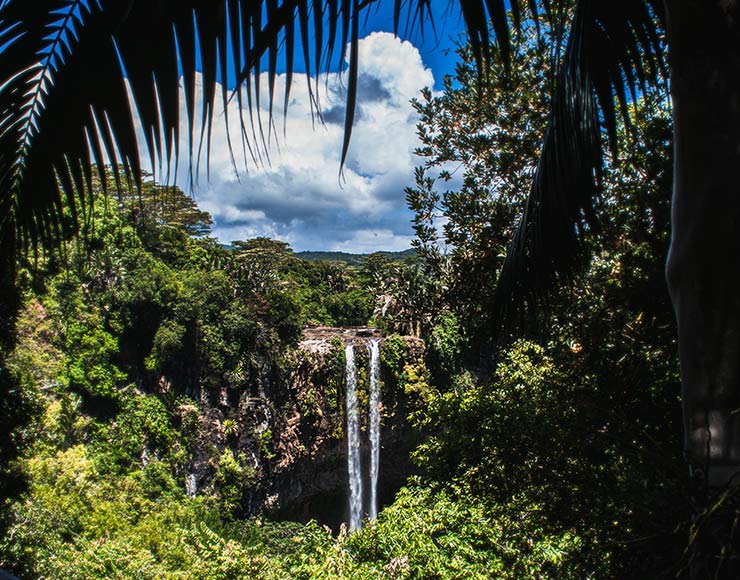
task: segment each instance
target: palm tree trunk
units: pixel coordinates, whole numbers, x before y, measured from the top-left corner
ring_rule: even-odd
[[[665,0],[673,103],[675,157],[671,244],[666,271],[669,288],[677,320],[684,424],[684,451],[698,482],[695,499],[696,536],[691,543],[689,574],[690,578],[739,578],[738,562],[724,557],[725,550],[732,545],[734,510],[710,510],[720,490],[740,480],[740,382],[740,2],[736,0]]]
[[[740,408],[740,8],[737,0],[666,0],[674,121],[675,167],[672,213],[672,236],[667,268],[667,279],[678,323],[685,436],[685,453],[692,466],[700,469],[709,486],[724,486],[740,468],[740,414],[734,411]]]

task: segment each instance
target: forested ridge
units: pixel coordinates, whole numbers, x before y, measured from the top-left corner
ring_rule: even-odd
[[[362,257],[358,264],[302,260],[283,242],[262,238],[223,244],[209,237],[210,218],[181,190],[147,181],[117,198],[97,188],[93,214],[61,251],[46,253],[21,266],[18,284],[21,308],[4,379],[14,381],[14,412],[23,419],[13,435],[20,453],[3,474],[19,486],[3,504],[0,566],[24,578],[573,578],[665,578],[683,574],[692,527],[691,486],[681,462],[681,418],[674,320],[663,279],[671,182],[670,116],[665,105],[648,92],[640,97],[635,124],[606,172],[597,210],[601,226],[578,280],[502,337],[491,334],[495,278],[524,199],[524,184],[536,161],[536,129],[547,121],[541,95],[550,78],[545,47],[531,34],[514,55],[512,76],[491,74],[481,88],[470,51],[462,46],[457,74],[437,97],[427,90],[413,105],[419,115],[420,165],[405,197],[415,215],[416,259],[403,263],[381,253]],[[404,420],[416,432],[415,474],[371,523],[352,534],[313,523],[282,522],[278,512],[250,507],[265,474],[238,450],[243,437],[254,439],[255,458],[269,462],[280,436],[269,430],[247,431],[236,416],[219,419],[218,442],[205,451],[210,477],[197,494],[187,488],[187,474],[209,403],[201,397],[205,391],[249,395],[267,387],[279,401],[302,330],[306,325],[357,326],[369,324],[389,335],[416,335],[426,342],[424,357],[412,365],[402,363],[392,339],[383,353],[385,367],[407,401]],[[452,165],[462,174],[460,189],[450,190]],[[335,367],[341,380],[341,353]]]

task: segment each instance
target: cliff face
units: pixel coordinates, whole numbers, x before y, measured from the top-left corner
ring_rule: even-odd
[[[405,419],[416,394],[409,386],[408,369],[415,369],[413,376],[423,374],[424,343],[415,337],[382,337],[376,329],[319,327],[305,330],[298,347],[277,365],[265,363],[259,383],[251,393],[218,393],[217,401],[201,396],[201,427],[194,455],[190,480],[195,480],[196,487],[214,489],[220,492],[236,478],[240,492],[240,505],[244,513],[268,512],[276,517],[303,521],[313,518],[333,527],[346,520],[348,488],[345,395],[345,344],[352,343],[355,347],[358,400],[360,404],[362,439],[361,456],[363,473],[367,476],[369,461],[368,414],[369,342],[375,338],[380,344],[382,406],[381,411],[379,496],[381,504],[388,503],[413,470],[408,454],[415,444],[414,434]],[[230,453],[237,467],[230,481],[223,473],[222,463]]]

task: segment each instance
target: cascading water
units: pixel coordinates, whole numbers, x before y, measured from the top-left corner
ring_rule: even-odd
[[[195,476],[193,473],[189,473],[186,478],[185,483],[185,490],[188,497],[192,498],[196,497],[197,491],[197,484]]]
[[[360,432],[358,406],[356,387],[356,375],[354,349],[353,344],[347,344],[345,349],[346,361],[346,400],[349,480],[350,490],[350,518],[349,525],[351,531],[360,529],[362,522],[362,485],[360,459]]]
[[[369,516],[371,520],[377,518],[378,510],[377,489],[379,470],[380,438],[380,371],[379,340],[373,340],[369,343],[370,355],[369,406],[369,425],[371,449],[370,464],[370,497]]]

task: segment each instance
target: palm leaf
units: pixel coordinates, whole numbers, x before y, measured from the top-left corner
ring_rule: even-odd
[[[6,258],[17,249],[35,247],[41,242],[59,240],[63,233],[63,213],[66,206],[75,224],[86,217],[94,171],[102,172],[107,161],[117,176],[120,171],[137,181],[141,169],[135,115],[143,126],[144,147],[154,169],[166,174],[179,159],[180,89],[184,95],[188,146],[187,159],[192,179],[197,175],[201,159],[208,160],[214,112],[236,97],[240,111],[248,110],[248,118],[241,118],[239,140],[244,160],[260,164],[268,158],[267,142],[274,131],[272,114],[280,49],[289,78],[293,70],[293,53],[299,36],[308,77],[322,69],[341,67],[349,45],[347,107],[342,160],[346,160],[354,115],[359,67],[357,45],[360,14],[380,0],[132,0],[117,2],[94,0],[6,0],[0,4],[0,251]],[[494,15],[495,31],[501,38],[504,55],[508,54],[508,23],[504,15],[505,0],[469,0],[461,3],[478,59],[483,65],[488,45],[487,15]],[[404,9],[412,26],[421,26],[430,10],[430,0],[394,0],[395,24],[398,28]],[[266,64],[269,87],[269,119],[263,120],[260,114],[260,74]],[[196,112],[197,62],[202,74],[202,109]],[[520,18],[519,1],[510,2],[516,20]],[[228,91],[227,79],[237,79],[235,93]],[[291,82],[287,82],[282,101],[287,104]],[[129,91],[135,104],[136,116],[129,107]],[[232,149],[237,137],[227,135]]]
[[[74,223],[86,219],[93,176],[106,162],[135,181],[141,173],[135,118],[129,104],[130,92],[143,129],[145,149],[153,167],[166,175],[180,157],[180,89],[184,94],[188,150],[185,155],[194,180],[201,160],[208,161],[214,112],[234,97],[248,118],[240,117],[239,136],[228,135],[229,144],[240,143],[244,162],[263,163],[268,159],[267,141],[275,132],[272,115],[279,58],[291,77],[295,47],[300,44],[310,85],[310,73],[341,67],[348,56],[347,102],[342,161],[346,160],[354,117],[359,69],[357,43],[361,13],[382,0],[133,0],[103,3],[99,0],[6,0],[0,4],[0,250],[7,263],[18,249],[34,247],[41,241],[58,241],[63,234],[63,213],[67,207]],[[663,60],[655,22],[662,17],[662,3],[657,0],[580,0],[559,76],[551,119],[526,212],[501,274],[499,304],[507,304],[512,296],[537,300],[572,270],[584,229],[595,228],[591,200],[598,189],[602,141],[600,129],[603,123],[613,141],[618,111],[624,116],[640,85],[657,77]],[[485,71],[490,42],[489,17],[505,64],[510,58],[510,27],[517,28],[526,12],[537,20],[537,0],[459,0],[478,70]],[[431,8],[430,0],[394,0],[394,24],[398,30],[404,12],[409,26],[422,26]],[[269,118],[260,116],[260,78],[267,67]],[[196,112],[197,62],[202,74],[202,109]],[[291,82],[287,82],[281,102],[288,103]],[[549,15],[554,0],[542,0],[541,4]],[[226,80],[236,78],[236,89],[231,93]]]
[[[499,320],[511,322],[528,306],[541,304],[560,283],[567,280],[585,261],[584,240],[587,233],[599,231],[593,203],[600,187],[603,164],[603,147],[608,143],[616,151],[618,115],[629,125],[633,105],[647,84],[660,84],[666,79],[664,53],[659,32],[663,27],[663,2],[652,0],[625,0],[618,2],[595,0],[578,0],[564,55],[559,67],[549,122],[525,211],[509,249],[498,282],[495,305]]]

